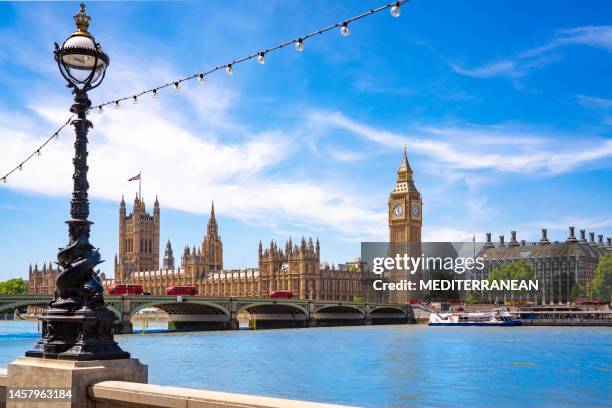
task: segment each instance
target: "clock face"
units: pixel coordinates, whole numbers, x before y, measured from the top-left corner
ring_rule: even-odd
[[[418,218],[420,214],[420,207],[416,204],[412,206],[412,211],[413,217]]]
[[[393,207],[393,215],[396,217],[400,217],[403,215],[404,209],[403,211],[403,206],[400,204],[398,204]]]

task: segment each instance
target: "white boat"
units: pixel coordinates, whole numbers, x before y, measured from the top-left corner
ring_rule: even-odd
[[[521,325],[521,321],[513,318],[506,308],[501,308],[488,312],[463,312],[465,311],[455,312],[451,311],[447,313],[431,313],[429,319],[429,326],[517,326]]]

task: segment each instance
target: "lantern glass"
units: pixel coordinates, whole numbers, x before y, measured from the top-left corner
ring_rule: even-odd
[[[99,44],[96,44],[92,36],[75,34],[68,38],[60,48],[56,52],[56,58],[64,76],[75,86],[84,85],[82,86],[94,87],[101,79],[105,71],[108,64],[108,57],[101,50]]]

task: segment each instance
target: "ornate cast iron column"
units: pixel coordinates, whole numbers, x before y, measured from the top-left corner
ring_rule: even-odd
[[[72,122],[76,132],[72,199],[70,213],[71,219],[67,221],[69,232],[68,245],[59,251],[57,258],[61,271],[56,280],[54,297],[42,318],[42,338],[31,351],[26,352],[26,356],[32,357],[75,360],[118,359],[129,358],[130,354],[122,350],[114,340],[113,333],[115,314],[106,307],[103,295],[104,290],[95,267],[102,262],[100,253],[89,241],[90,231],[88,191],[87,134],[92,125],[86,116],[91,104],[86,92],[98,86],[104,77],[109,60],[91,34],[87,31],[90,19],[85,13],[85,6],[81,3],[81,11],[74,16],[78,30],[60,46],[56,44],[55,57],[61,72],[75,96],[71,111],[77,116]]]

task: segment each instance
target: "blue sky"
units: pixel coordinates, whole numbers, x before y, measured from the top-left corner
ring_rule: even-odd
[[[347,39],[335,32],[309,40],[301,54],[290,48],[269,55],[264,66],[252,61],[236,66],[233,77],[220,72],[208,78],[204,87],[188,82],[179,93],[162,91],[158,100],[148,98],[91,116],[90,165],[92,240],[107,261],[101,269],[110,273],[117,248],[118,203],[123,193],[130,205],[138,185],[125,180],[143,170],[143,196],[150,209],[157,193],[162,207],[162,242],[170,238],[175,248],[201,243],[213,198],[225,247],[225,267],[255,266],[258,240],[318,235],[324,260],[337,263],[359,255],[359,241],[386,239],[387,197],[393,186],[404,143],[424,202],[424,238],[431,240],[464,240],[490,231],[496,236],[517,229],[519,239],[536,240],[542,227],[548,227],[552,239],[565,239],[569,225],[612,236],[612,135],[612,6],[606,1],[575,2],[565,1],[413,1],[404,6],[398,20],[385,12],[354,24]],[[208,2],[91,2],[87,10],[93,17],[90,29],[112,59],[104,84],[89,95],[94,104],[149,88],[224,63],[377,6],[383,2],[268,1]],[[66,119],[71,98],[52,58],[52,46],[74,31],[72,17],[79,3],[0,2],[0,174],[9,170]],[[53,261],[58,247],[65,245],[71,181],[72,132],[68,131],[0,187],[0,279],[26,275],[28,263]]]

